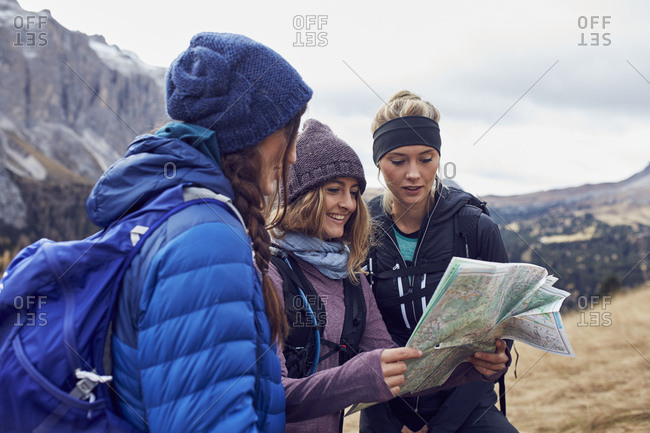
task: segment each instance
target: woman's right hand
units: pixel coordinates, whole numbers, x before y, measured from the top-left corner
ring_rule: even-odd
[[[400,392],[400,386],[404,381],[404,373],[406,370],[406,364],[402,361],[409,359],[418,358],[422,356],[422,352],[417,349],[402,347],[398,348],[388,349],[383,350],[380,357],[382,372],[386,383],[395,397]]]

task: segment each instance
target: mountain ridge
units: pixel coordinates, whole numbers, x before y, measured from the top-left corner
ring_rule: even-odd
[[[134,54],[107,44],[103,37],[68,30],[56,21],[48,10],[33,12],[22,9],[16,0],[0,0],[0,68],[3,84],[0,88],[0,227],[0,251],[3,266],[22,247],[43,236],[58,240],[84,237],[97,229],[85,217],[85,201],[94,182],[113,162],[121,157],[134,137],[147,132],[167,121],[164,99],[164,69],[147,65]]]
[[[582,201],[603,197],[617,193],[621,193],[625,199],[634,196],[635,199],[641,199],[642,204],[650,204],[650,194],[638,196],[638,192],[650,192],[650,161],[648,166],[641,171],[623,180],[617,182],[591,183],[578,186],[562,188],[517,195],[504,196],[496,195],[487,195],[482,197],[487,201],[503,208],[522,206],[542,205],[549,206],[569,201],[567,200]]]

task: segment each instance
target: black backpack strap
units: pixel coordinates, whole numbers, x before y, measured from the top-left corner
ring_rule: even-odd
[[[473,259],[478,258],[479,245],[478,247],[478,221],[482,213],[487,213],[487,209],[484,202],[479,202],[480,207],[473,204],[467,204],[454,215],[454,235],[453,256],[471,258]]]
[[[506,397],[505,378],[505,374],[500,377],[498,381],[499,387],[499,400],[500,410],[504,416],[505,418],[506,414]]]
[[[295,258],[291,255],[276,248],[272,248],[271,262],[275,265],[283,279],[283,293],[285,300],[285,306],[289,306],[292,309],[304,307],[303,303],[295,298],[298,293],[298,289],[301,289],[314,313],[316,317],[316,322],[311,325],[317,324],[321,330],[325,327],[326,319],[324,312],[325,307],[318,294],[303,272]],[[290,317],[290,324],[296,323]]]
[[[359,346],[365,330],[366,320],[366,303],[360,281],[356,285],[351,282],[349,278],[344,279],[344,291],[345,315],[343,329],[341,339],[341,345],[346,349],[339,354],[339,364],[341,365],[359,353]],[[357,279],[362,278],[358,274]]]
[[[326,324],[326,314],[325,307],[318,294],[304,274],[294,257],[275,247],[272,250],[271,260],[283,278],[283,290],[285,309],[291,330],[289,335],[285,342],[283,352],[285,356],[285,363],[290,377],[306,377],[314,365],[339,352],[339,366],[350,359],[358,353],[366,322],[366,306],[364,294],[360,283],[354,284],[347,278],[343,281],[345,313],[340,343],[332,342],[321,337]],[[301,301],[296,302],[300,287],[303,291],[312,310],[316,316],[316,323],[312,320],[306,321],[305,303]],[[317,353],[314,335],[316,331],[320,333],[318,337],[319,343],[330,348],[329,352],[322,356]]]
[[[326,317],[325,306],[311,284],[307,279],[294,258],[285,252],[276,248],[272,248],[271,262],[275,265],[283,280],[283,296],[286,316],[291,329],[283,345],[283,350],[288,376],[292,378],[299,378],[309,376],[317,365],[320,349],[320,338],[326,323]]]
[[[367,310],[362,288],[360,283],[355,285],[347,277],[344,281],[344,297],[345,313],[340,342],[336,343],[325,339],[321,339],[322,344],[329,347],[330,351],[321,357],[318,362],[320,362],[337,353],[339,354],[339,365],[343,364],[360,352],[359,346],[365,330]]]

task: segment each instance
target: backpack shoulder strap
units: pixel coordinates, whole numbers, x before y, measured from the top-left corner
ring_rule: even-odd
[[[478,258],[478,221],[482,213],[489,215],[485,202],[479,200],[472,196],[468,203],[454,215],[454,236],[453,255],[459,257],[464,257],[473,259]]]
[[[331,350],[319,359],[319,362],[324,360],[337,353],[339,354],[339,365],[341,365],[359,353],[359,346],[365,330],[366,320],[366,307],[365,300],[360,283],[355,285],[347,278],[343,279],[344,293],[344,304],[345,308],[344,319],[341,336],[339,343],[333,342],[322,338],[322,344],[328,346]]]
[[[304,274],[297,261],[290,254],[273,246],[271,259],[283,279],[283,293],[288,322],[292,329],[285,343],[285,364],[290,377],[304,377],[314,373],[318,363],[337,353],[339,354],[339,366],[350,359],[359,352],[359,348],[366,324],[366,305],[361,283],[354,284],[347,278],[343,280],[345,313],[340,342],[336,343],[321,337],[326,324],[326,314],[325,307],[320,297]],[[306,306],[311,308],[316,318],[311,320],[307,318]],[[331,350],[321,357],[320,345],[328,346]],[[307,299],[302,300],[300,291]],[[316,321],[317,326],[313,326]]]
[[[345,349],[339,353],[339,364],[341,365],[359,353],[359,346],[365,330],[366,322],[366,305],[364,296],[360,281],[356,284],[352,283],[348,277],[344,281],[344,293],[345,313],[342,333],[340,345]],[[363,278],[360,274],[356,278]]]
[[[194,186],[189,186],[184,188],[183,189],[183,198],[185,202],[208,199],[214,199],[226,205],[230,211],[237,218],[246,231],[246,225],[240,213],[233,203],[232,199],[223,194],[217,193],[206,188]]]
[[[302,271],[297,261],[290,254],[274,246],[271,249],[271,261],[275,266],[283,280],[283,298],[287,320],[291,329],[288,336],[285,340],[283,350],[288,376],[292,378],[301,378],[313,374],[316,370],[320,356],[321,337],[326,323],[326,313],[324,304]]]
[[[326,320],[322,311],[324,311],[324,304],[322,303],[318,294],[311,283],[304,274],[298,263],[294,257],[280,249],[274,247],[272,250],[271,260],[278,270],[283,280],[283,293],[285,300],[285,306],[298,307],[304,309],[307,305],[311,307],[316,316],[315,322],[320,328],[324,328]],[[308,304],[298,301],[294,298],[301,292],[307,298]],[[293,325],[292,318],[287,318],[291,320],[289,325]]]

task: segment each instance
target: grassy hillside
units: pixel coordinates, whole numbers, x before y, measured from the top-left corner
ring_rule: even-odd
[[[500,225],[501,233],[511,261],[537,264],[546,268],[559,279],[557,286],[570,292],[572,296],[565,302],[564,307],[576,308],[579,297],[607,292],[604,288],[608,282],[615,286],[635,287],[646,281],[650,281],[650,273],[647,263],[644,259],[650,247],[650,219],[645,218],[645,223],[629,222],[634,219],[643,220],[646,212],[650,212],[650,208],[639,208],[618,214],[591,213],[564,207],[559,207],[543,213],[516,218],[512,216],[503,217],[498,211],[493,212],[494,219]],[[613,224],[623,222],[625,216],[627,224]]]
[[[563,322],[576,354],[575,359],[549,354],[520,343],[515,344],[520,357],[517,368],[518,380],[514,376],[514,365],[508,373],[506,383],[507,388],[508,416],[514,426],[522,433],[650,432],[650,334],[648,327],[650,296],[650,283],[636,290],[617,294],[612,298],[603,298],[599,304],[586,298],[581,300],[578,310],[563,315]],[[344,432],[358,432],[358,418],[356,414],[346,418]]]
[[[579,310],[563,316],[563,321],[576,355],[575,360],[545,353],[523,344],[516,344],[520,355],[517,371],[519,379],[515,379],[512,368],[507,377],[509,419],[522,433],[571,432],[650,432],[650,334],[648,330],[648,306],[650,302],[650,283],[637,290],[614,295],[613,299],[606,298],[599,304],[584,301]]]

